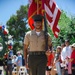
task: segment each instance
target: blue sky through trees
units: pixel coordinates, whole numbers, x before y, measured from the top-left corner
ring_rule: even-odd
[[[12,15],[15,15],[17,10],[19,9],[21,5],[27,5],[28,4],[28,0],[0,0],[0,24],[5,25],[6,25],[6,23]],[[68,15],[75,15],[75,0],[55,0],[55,1],[60,9],[64,10]]]

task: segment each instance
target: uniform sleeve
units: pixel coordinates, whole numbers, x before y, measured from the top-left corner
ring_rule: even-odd
[[[24,44],[29,45],[29,34],[27,32],[24,38]]]

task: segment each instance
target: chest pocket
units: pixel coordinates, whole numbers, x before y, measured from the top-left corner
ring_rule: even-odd
[[[44,36],[41,36],[39,41],[43,43],[45,43],[45,39]]]
[[[34,34],[30,35],[30,46],[35,46],[36,44],[43,45],[45,44],[45,40],[44,35],[39,35],[41,36],[33,35]]]
[[[34,35],[30,35],[29,41],[30,39],[29,43],[30,41],[30,45],[31,47],[35,46],[36,42],[37,44],[37,37]]]

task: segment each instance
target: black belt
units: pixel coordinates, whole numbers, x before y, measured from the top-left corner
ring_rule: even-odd
[[[29,52],[29,55],[44,55],[46,53],[43,51],[39,51],[35,52]]]

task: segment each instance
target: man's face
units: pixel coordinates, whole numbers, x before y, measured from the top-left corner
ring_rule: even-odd
[[[68,46],[69,44],[69,42],[65,41],[65,45]]]
[[[34,22],[34,25],[36,29],[40,29],[42,25],[42,22],[41,21],[38,21]]]

